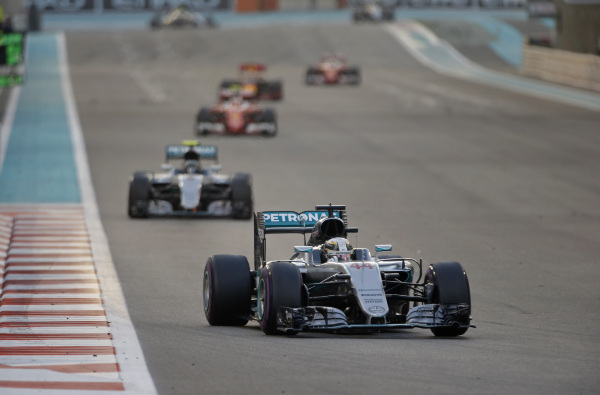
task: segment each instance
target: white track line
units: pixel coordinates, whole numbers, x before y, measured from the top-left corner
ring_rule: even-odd
[[[61,66],[63,89],[77,169],[81,195],[93,253],[104,296],[107,319],[111,324],[111,331],[114,336],[114,344],[117,350],[116,357],[121,369],[121,376],[127,392],[145,394],[155,394],[156,390],[152,379],[146,366],[144,356],[128,312],[125,301],[110,252],[107,239],[101,222],[90,173],[83,136],[77,111],[70,79],[64,33],[60,33],[58,41],[59,55]]]

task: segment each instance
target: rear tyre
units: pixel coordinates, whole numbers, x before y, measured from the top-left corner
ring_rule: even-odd
[[[430,265],[425,276],[425,284],[433,284],[432,292],[428,296],[428,303],[434,304],[449,305],[464,304],[468,305],[468,311],[463,314],[459,319],[462,325],[467,325],[470,323],[471,307],[471,303],[469,283],[466,273],[459,262],[441,262]],[[453,327],[440,327],[438,328],[431,328],[432,333],[436,336],[453,337],[461,335],[467,332],[468,328],[464,327],[457,328]]]
[[[209,258],[205,265],[203,281],[203,299],[205,316],[210,325],[217,326],[243,326],[247,324],[251,307],[251,279],[248,261],[243,255],[214,255]]]
[[[273,262],[261,270],[257,288],[257,296],[258,318],[261,328],[266,335],[274,335],[284,333],[277,330],[277,310],[281,307],[290,307],[294,308],[303,306],[302,299],[302,278],[298,269],[294,264],[286,262]]]
[[[146,173],[144,172],[135,172],[134,176],[129,185],[128,208],[128,215],[132,218],[147,218],[149,214],[148,209],[151,191],[151,183]]]
[[[238,173],[233,176],[231,184],[231,194],[232,214],[235,219],[249,219],[252,217],[253,207],[252,178],[250,174],[244,173]]]

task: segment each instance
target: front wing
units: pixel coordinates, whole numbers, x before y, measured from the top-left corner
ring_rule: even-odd
[[[208,134],[223,135],[251,135],[264,134],[271,135],[276,133],[276,125],[271,122],[250,122],[246,124],[243,130],[236,132],[229,130],[225,124],[220,122],[198,122],[196,130],[197,134],[202,135]]]
[[[206,211],[196,210],[174,210],[170,203],[162,200],[150,200],[148,208],[148,214],[151,216],[178,216],[201,217],[231,217],[233,212],[232,209],[231,202],[227,201],[216,201],[210,204]]]
[[[469,324],[465,325],[465,313],[469,319],[468,305],[449,305],[430,304],[413,307],[407,315],[407,322],[400,324],[396,323],[368,324],[349,324],[346,316],[341,310],[330,307],[312,306],[296,308],[282,307],[278,309],[278,329],[285,332],[295,333],[301,331],[354,331],[422,328],[427,329],[439,327],[476,327]]]

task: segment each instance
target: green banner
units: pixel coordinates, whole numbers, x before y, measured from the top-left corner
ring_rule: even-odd
[[[22,84],[24,79],[24,69],[23,65],[24,61],[24,55],[23,51],[25,34],[21,32],[15,32],[13,33],[0,33],[0,87],[8,87]]]

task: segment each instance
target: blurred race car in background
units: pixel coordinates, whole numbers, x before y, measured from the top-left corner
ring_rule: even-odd
[[[212,107],[201,107],[196,118],[196,133],[199,135],[207,135],[211,134],[222,135],[261,135],[271,137],[277,135],[277,122],[275,109],[269,108],[264,108],[255,103],[245,100],[239,96],[235,96],[229,100],[218,104]]]
[[[167,145],[166,150],[166,163],[159,172],[143,171],[135,172],[129,183],[128,214],[131,218],[146,218],[150,216],[180,215],[189,216],[229,216],[239,219],[251,219],[253,209],[252,176],[246,173],[236,173],[232,176],[217,174],[222,167],[218,163],[217,147],[213,145],[200,145],[194,141],[186,141],[180,145]],[[175,168],[169,163],[172,160],[183,160],[182,166]],[[200,165],[203,159],[212,161],[212,165],[206,169]]]
[[[355,0],[352,11],[353,18],[353,22],[370,21],[376,22],[381,21],[393,21],[395,18],[395,14],[396,2],[389,0]]]
[[[283,97],[283,83],[279,80],[268,80],[264,78],[264,72],[268,69],[266,65],[258,63],[244,63],[240,65],[240,77],[237,79],[227,79],[222,81],[219,87],[218,97],[222,100],[227,100],[234,96],[238,95],[247,100],[281,100]]]
[[[183,5],[168,11],[160,10],[156,12],[150,22],[150,27],[153,29],[166,28],[197,28],[202,27],[213,28],[217,26],[216,22],[212,16],[191,12],[187,7]]]
[[[361,81],[360,69],[356,66],[349,66],[344,55],[331,53],[323,55],[319,64],[307,67],[305,74],[305,83],[308,85],[326,85],[335,84],[358,85]]]
[[[348,228],[345,206],[317,205],[314,211],[297,212],[289,211],[256,212],[254,219],[254,270],[250,270],[247,257],[239,255],[214,255],[209,257],[204,269],[203,294],[205,316],[210,325],[246,325],[249,320],[257,321],[265,334],[295,334],[301,331],[327,331],[331,332],[360,331],[369,332],[396,329],[424,328],[431,330],[434,335],[452,337],[462,335],[471,327],[471,300],[468,278],[462,266],[457,262],[432,263],[422,277],[422,261],[397,255],[380,255],[391,250],[392,246],[388,244],[376,245],[374,257],[367,248],[353,248],[346,238],[349,233],[358,233],[358,228]],[[273,234],[304,234],[304,244],[293,247],[294,253],[290,258],[266,260],[266,236]]]

